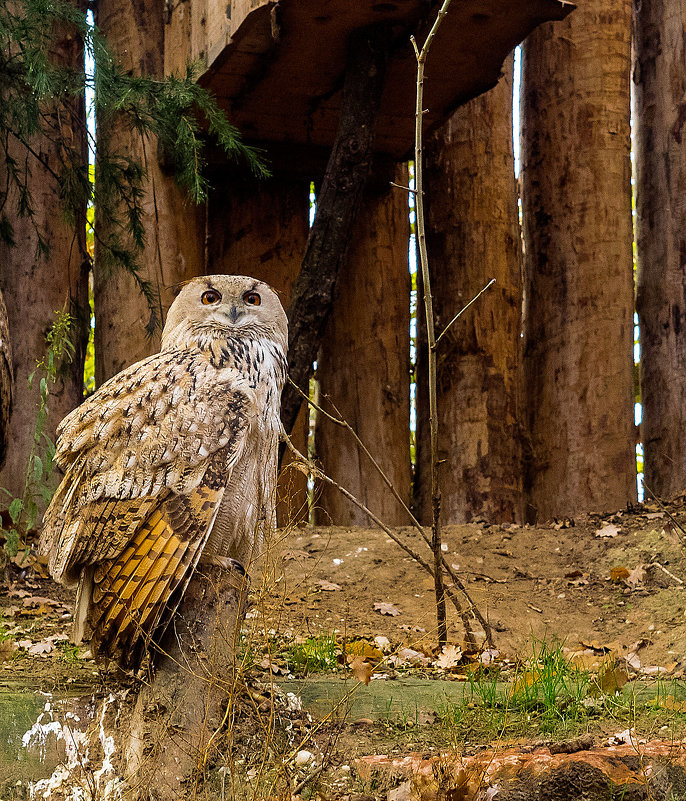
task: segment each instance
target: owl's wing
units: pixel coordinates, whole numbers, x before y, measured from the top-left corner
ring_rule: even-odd
[[[141,527],[169,496],[188,496],[201,485],[216,454],[223,464],[216,466],[224,483],[240,454],[256,410],[255,394],[235,368],[216,368],[196,352],[168,351],[150,357],[119,373],[66,418],[59,427],[56,461],[66,474],[45,515],[40,551],[49,556],[49,569],[55,579],[74,583],[84,566],[116,558],[124,551]]]
[[[145,517],[122,552],[115,558],[104,561],[82,574],[80,594],[83,598],[81,614],[75,614],[75,639],[79,641],[83,633],[80,617],[85,617],[91,632],[91,651],[99,656],[118,657],[125,666],[136,666],[152,641],[157,643],[181,600],[199,560],[224,494],[224,486],[215,482],[214,486],[203,484],[186,496],[168,492]]]

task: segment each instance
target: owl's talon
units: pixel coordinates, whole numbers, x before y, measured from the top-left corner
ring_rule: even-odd
[[[241,577],[246,576],[247,571],[241,562],[230,557],[222,557],[214,555],[201,557],[201,564],[209,564],[218,566],[228,570],[237,571]]]

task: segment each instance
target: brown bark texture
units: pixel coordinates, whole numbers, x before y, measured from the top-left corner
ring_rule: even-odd
[[[58,421],[79,404],[83,396],[83,371],[87,339],[89,262],[85,244],[85,207],[71,210],[78,222],[76,229],[66,222],[60,200],[60,188],[50,173],[58,173],[64,153],[59,141],[67,141],[70,152],[80,153],[86,161],[85,107],[82,101],[72,101],[66,108],[48,104],[44,109],[45,134],[37,135],[30,143],[32,154],[17,141],[10,145],[10,154],[18,165],[26,165],[28,172],[27,187],[34,213],[33,218],[12,216],[18,198],[11,188],[5,208],[13,224],[15,247],[0,242],[0,288],[6,304],[9,333],[12,342],[14,387],[12,411],[7,434],[8,447],[4,466],[0,473],[0,485],[17,498],[23,495],[27,465],[33,442],[40,402],[39,380],[42,376],[39,371],[31,388],[27,380],[47,351],[46,336],[55,320],[55,312],[67,308],[74,320],[71,338],[75,348],[73,360],[62,364],[48,401],[48,418],[44,431],[53,440]],[[57,63],[83,70],[82,44],[67,27],[59,32],[51,54]],[[48,255],[37,255],[39,233],[50,249]],[[0,183],[6,184],[6,166],[0,162]]]
[[[635,59],[634,70],[636,181],[637,279],[637,306],[640,328],[641,360],[641,400],[643,407],[641,433],[644,449],[644,472],[646,487],[661,497],[671,497],[686,490],[686,206],[686,154],[683,143],[686,117],[686,3],[682,0],[658,1],[635,3]]]
[[[409,505],[411,476],[409,428],[410,366],[410,280],[408,262],[409,220],[408,198],[405,190],[386,186],[381,193],[367,191],[364,196],[348,252],[344,278],[338,284],[333,310],[322,337],[317,370],[322,407],[336,416],[332,403],[362,440],[405,502]],[[368,458],[360,449],[351,434],[318,413],[315,438],[317,459],[326,473],[351,492],[388,525],[408,525],[408,517]],[[331,486],[323,485],[317,499],[316,517],[319,523],[340,525],[369,525],[368,517]],[[400,168],[395,180],[406,187],[408,181],[407,168]]]
[[[465,523],[481,518],[493,523],[519,521],[522,516],[522,469],[520,419],[521,250],[512,140],[512,98],[513,58],[508,59],[499,85],[463,107],[426,143],[425,156],[427,239],[437,337],[464,306],[494,277],[497,283],[455,322],[437,346],[437,386],[441,503],[441,520],[446,523]],[[428,410],[423,408],[418,416],[417,439],[418,468],[416,485],[419,515],[427,524],[431,519],[431,496]],[[418,359],[419,405],[427,406],[425,359]],[[427,347],[423,340],[417,344],[421,352]]]
[[[277,292],[286,309],[290,301],[292,286],[298,275],[309,231],[309,182],[302,180],[277,180],[241,182],[228,177],[214,176],[214,189],[209,197],[207,229],[208,273],[230,273],[251,275],[270,284]],[[289,466],[293,462],[289,451],[283,457],[277,492],[277,518],[280,527],[308,520],[309,512],[307,478],[303,473]],[[302,453],[307,453],[309,425],[309,408],[303,405],[292,429],[291,440]]]
[[[233,571],[202,564],[187,588],[181,610],[177,613],[161,643],[162,654],[156,654],[153,680],[143,685],[130,718],[130,730],[127,737],[125,777],[132,791],[126,798],[143,800],[170,801],[193,797],[222,746],[226,750],[226,740],[222,733],[227,722],[236,678],[234,660],[247,591],[247,583]]]
[[[530,450],[527,456],[528,520],[620,508],[636,499],[636,473],[633,415],[633,333],[632,230],[630,180],[629,75],[631,51],[631,0],[588,0],[563,22],[541,26],[524,42],[522,72],[522,166],[525,267],[524,289],[525,385]]]
[[[196,206],[176,184],[173,176],[161,166],[156,143],[153,138],[143,141],[138,134],[113,120],[98,122],[98,139],[108,140],[110,149],[135,159],[146,168],[144,207],[145,248],[138,258],[142,276],[151,282],[159,297],[158,317],[162,325],[178,284],[202,273],[204,266],[204,208]],[[101,217],[96,208],[95,277],[95,346],[96,356],[95,375],[97,386],[125,367],[159,350],[161,324],[150,336],[146,331],[151,315],[147,301],[139,291],[132,277],[121,268],[107,265],[98,239],[106,240],[112,229],[110,221]],[[97,23],[122,66],[136,75],[162,77],[164,61],[163,34],[164,3],[160,0],[137,2],[133,0],[102,0],[97,7]]]
[[[335,285],[344,261],[371,162],[374,128],[384,86],[385,71],[390,47],[390,30],[385,26],[371,26],[350,36],[340,122],[317,200],[317,211],[309,236],[300,272],[294,285],[288,311],[289,325],[288,371],[292,381],[306,393],[323,331],[332,307]],[[287,433],[292,429],[302,404],[302,397],[288,383],[283,391],[281,416]]]

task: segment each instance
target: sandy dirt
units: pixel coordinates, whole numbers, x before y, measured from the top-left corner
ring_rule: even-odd
[[[560,641],[572,649],[603,646],[623,655],[635,649],[639,640],[641,664],[667,666],[677,674],[686,662],[686,556],[680,524],[686,529],[686,508],[682,500],[662,510],[649,503],[638,510],[535,527],[476,524],[444,527],[446,556],[457,571],[471,597],[492,626],[495,645],[502,657],[529,656],[533,641]],[[379,529],[303,527],[281,534],[272,544],[266,557],[252,565],[252,607],[248,615],[251,627],[298,638],[335,633],[339,641],[386,636],[393,647],[406,645],[428,652],[436,643],[433,579]],[[0,655],[0,681],[25,674],[57,681],[65,674],[82,681],[93,674],[94,666],[84,649],[73,649],[66,639],[71,624],[72,593],[52,583],[41,564],[31,558],[6,566],[0,588],[0,626],[5,642]],[[449,642],[462,646],[465,632],[456,611],[448,604]],[[416,549],[425,548],[411,528],[401,530]],[[388,615],[375,610],[375,604],[391,604],[398,614]]]
[[[513,658],[531,653],[532,640],[558,640],[573,649],[605,645],[622,654],[633,650],[636,642],[644,639],[640,652],[643,664],[672,665],[686,657],[686,555],[678,525],[686,525],[686,515],[682,502],[667,508],[677,525],[659,508],[647,505],[639,511],[533,527],[478,524],[445,527],[443,535],[449,561],[455,566],[471,598],[491,625],[497,649]],[[272,565],[266,583],[270,590],[252,613],[265,614],[269,628],[298,635],[336,632],[339,638],[386,636],[395,645],[429,648],[436,642],[433,579],[381,531],[372,529],[316,528],[295,529],[272,547]],[[449,604],[449,641],[461,645],[465,629]],[[374,610],[377,603],[391,603],[400,613],[391,617]],[[417,533],[407,528],[404,535],[419,549]]]

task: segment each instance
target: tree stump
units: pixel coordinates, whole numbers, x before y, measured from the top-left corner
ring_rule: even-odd
[[[129,798],[141,801],[174,801],[191,796],[193,786],[201,783],[215,755],[220,733],[226,722],[235,684],[235,652],[247,595],[248,581],[236,571],[201,563],[185,594],[182,606],[167,630],[155,659],[154,671],[138,695],[132,715],[125,751],[125,778],[131,790]]]

